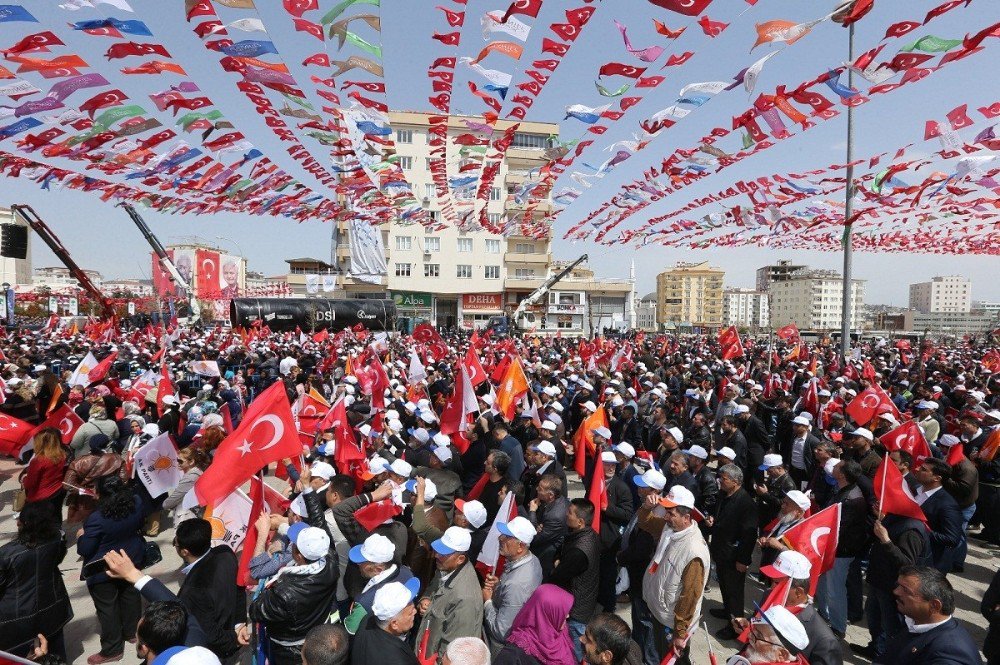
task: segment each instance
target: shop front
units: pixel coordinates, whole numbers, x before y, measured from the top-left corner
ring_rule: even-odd
[[[432,322],[433,298],[430,293],[418,292],[392,291],[390,295],[397,308],[397,329],[407,334],[411,332],[415,326],[422,322]]]
[[[476,293],[462,295],[462,327],[469,330],[486,326],[491,316],[502,314],[502,295],[498,293]]]

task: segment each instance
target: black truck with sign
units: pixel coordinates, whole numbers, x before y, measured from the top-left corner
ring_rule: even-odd
[[[304,332],[312,332],[325,329],[335,332],[361,324],[368,330],[381,331],[392,331],[395,325],[396,305],[392,300],[362,299],[338,300],[318,298],[234,298],[230,306],[231,326],[248,328],[259,322],[273,331],[294,331],[297,327]]]

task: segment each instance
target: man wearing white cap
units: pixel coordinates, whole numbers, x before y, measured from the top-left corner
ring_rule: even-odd
[[[529,445],[525,453],[528,466],[522,475],[521,480],[525,490],[525,500],[530,501],[536,496],[538,483],[543,475],[550,474],[558,476],[561,480],[563,497],[568,493],[568,485],[564,468],[556,459],[557,455],[555,446],[551,441],[542,439],[533,444]],[[549,420],[542,424],[545,432],[545,425],[554,426]]]
[[[338,570],[329,556],[330,537],[323,529],[307,526],[296,531],[292,543],[292,561],[281,570],[281,574],[272,580],[251,603],[249,609],[250,620],[265,624],[270,642],[271,661],[277,665],[288,665],[301,662],[300,650],[307,632],[314,626],[328,621],[331,608],[335,608]]]
[[[678,656],[677,663],[687,663],[689,650],[688,640],[692,631],[699,623],[706,579],[710,563],[709,550],[704,538],[692,519],[694,496],[690,491],[680,486],[674,486],[666,496],[655,503],[648,499],[640,510],[640,525],[647,529],[659,523],[663,526],[652,561],[643,578],[643,595],[653,620],[653,640],[661,661],[672,649]]]
[[[758,506],[758,515],[760,526],[763,527],[770,523],[778,514],[781,508],[782,502],[787,492],[796,489],[796,484],[789,474],[785,470],[781,456],[777,454],[766,454],[758,470],[764,472],[765,480],[763,484],[755,482],[754,489]]]
[[[848,459],[858,462],[863,472],[869,479],[873,479],[882,460],[881,456],[873,449],[874,436],[868,429],[860,427],[844,437],[843,444],[845,451],[844,459]]]
[[[761,548],[761,567],[773,562],[780,553],[789,548],[779,539],[788,529],[802,521],[806,511],[810,509],[811,502],[808,496],[801,491],[792,489],[785,493],[781,501],[779,512],[773,526],[767,532],[763,531],[757,543]]]
[[[632,492],[618,472],[620,452],[604,451],[601,455],[607,504],[605,508],[597,507],[600,511],[599,535],[600,545],[600,583],[597,599],[606,612],[614,612],[617,604],[615,590],[618,568],[616,556],[621,544],[621,534],[634,512],[632,497]],[[601,469],[595,469],[596,474]]]
[[[809,638],[804,627],[795,614],[782,605],[776,605],[769,608],[761,615],[751,621],[748,645],[739,653],[746,661],[733,661],[754,664],[800,663],[798,656],[809,644]]]
[[[940,435],[940,424],[934,416],[934,412],[938,409],[938,403],[930,400],[920,400],[913,406],[915,418],[929,446],[934,446]]]
[[[499,554],[505,558],[505,567],[499,579],[494,574],[487,575],[482,592],[484,601],[484,633],[492,649],[499,650],[503,645],[517,614],[542,582],[542,570],[537,558],[529,549],[536,533],[535,527],[525,518],[518,516],[505,523],[498,524],[499,535]]]
[[[694,479],[696,490],[696,508],[704,515],[710,515],[714,513],[718,497],[718,483],[715,471],[707,467],[708,453],[701,445],[693,445],[684,451],[688,460],[689,471]]]
[[[353,602],[347,615],[343,617],[345,627],[351,635],[355,634],[361,629],[371,612],[376,592],[384,585],[394,582],[406,583],[414,576],[407,566],[397,564],[393,561],[397,555],[397,549],[393,542],[384,536],[376,533],[370,536],[361,544],[350,548],[348,558],[360,575],[362,586],[352,588]]]
[[[713,616],[731,621],[745,614],[745,584],[747,570],[751,562],[756,541],[758,522],[758,508],[754,500],[743,487],[744,477],[740,468],[730,463],[719,470],[720,491],[715,513],[704,521],[710,527],[711,537],[710,551],[716,567],[723,607],[709,611]],[[732,639],[737,636],[730,624],[715,634],[722,639]]]
[[[788,463],[788,471],[799,489],[811,479],[815,460],[814,452],[820,441],[811,432],[812,426],[811,421],[800,415],[791,420],[792,437],[787,444],[783,443],[779,446],[779,451],[784,461]]]
[[[392,582],[381,587],[374,596],[372,606],[372,614],[367,620],[362,629],[358,631],[351,649],[351,665],[368,665],[372,663],[384,663],[388,665],[418,665],[419,661],[404,639],[413,627],[417,614],[413,602],[419,591],[419,580],[414,578],[407,583]]]
[[[469,552],[472,544],[471,531],[457,526],[451,526],[441,536],[430,544],[437,564],[435,575],[417,603],[418,613],[423,617],[417,634],[422,637],[426,630],[430,631],[426,654],[443,653],[451,642],[460,637],[477,637],[482,633],[483,611],[483,597],[473,561],[469,560]]]

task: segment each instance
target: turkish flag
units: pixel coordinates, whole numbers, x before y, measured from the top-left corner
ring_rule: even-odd
[[[444,434],[451,434],[468,430],[468,421],[467,416],[472,413],[478,411],[478,403],[467,373],[464,366],[460,364],[456,373],[453,393],[449,398],[440,416],[440,431]]]
[[[346,413],[346,405],[342,397],[333,406],[321,425],[323,429],[333,428],[335,445],[334,460],[340,472],[347,472],[351,463],[366,459],[364,452],[358,445],[357,440],[352,429]]]
[[[721,356],[723,360],[727,360],[745,355],[745,351],[740,339],[738,332],[734,325],[720,332],[718,340],[722,348],[722,352]]]
[[[688,16],[696,16],[702,12],[713,0],[648,0],[653,4],[664,9]]]
[[[209,250],[197,249],[195,252],[197,285],[196,292],[199,297],[209,299],[218,297],[221,291],[219,279],[220,275],[220,257],[218,252]]]
[[[256,583],[250,575],[249,566],[258,538],[258,532],[256,528],[256,522],[263,511],[264,505],[264,495],[263,488],[265,484],[260,476],[253,478],[257,482],[251,482],[250,489],[251,508],[246,535],[244,539],[238,567],[237,584],[243,587],[251,586]]]
[[[587,498],[593,505],[595,509],[593,518],[592,527],[596,533],[600,534],[600,526],[601,512],[607,509],[608,505],[608,497],[603,468],[595,468],[588,493]]]
[[[599,71],[599,76],[612,76],[616,75],[625,76],[631,78],[638,78],[646,71],[646,67],[638,67],[616,62],[609,62],[602,66]]]
[[[908,485],[896,466],[886,453],[874,479],[874,491],[878,498],[879,512],[887,515],[891,514],[918,519],[926,524],[927,518],[911,493]],[[959,445],[954,448],[962,449]]]
[[[48,428],[54,428],[60,431],[62,441],[64,445],[69,445],[76,431],[83,425],[83,421],[79,417],[67,404],[64,404],[57,409],[51,412],[44,421],[30,432],[25,442],[43,429]]]
[[[11,457],[18,457],[21,449],[30,438],[34,430],[34,426],[24,421],[6,414],[0,413],[0,452]]]
[[[836,551],[839,539],[841,504],[836,503],[804,520],[786,531],[780,538],[791,548],[806,556],[812,565],[810,576],[810,594],[814,596],[819,576],[832,568],[836,558]]]
[[[377,527],[396,516],[402,514],[402,508],[394,503],[389,498],[378,502],[371,503],[355,511],[353,515],[357,522],[369,532],[373,532]]]
[[[299,403],[300,407],[298,413],[301,430],[310,434],[316,433],[319,424],[331,408],[329,403],[313,389],[310,392],[303,395]]]
[[[500,20],[499,23],[506,23],[512,15],[524,15],[536,18],[542,6],[542,0],[514,0],[510,5]]]
[[[221,443],[217,449],[213,462],[197,481],[194,488],[201,505],[215,504],[229,495],[258,471],[271,463],[287,457],[297,457],[302,449],[282,381],[276,382],[257,397],[250,405],[239,427]]]
[[[412,335],[413,339],[419,342],[426,343],[437,341],[441,339],[438,333],[430,324],[425,322],[420,324],[414,328]]]
[[[895,37],[901,37],[918,28],[921,27],[922,23],[914,21],[903,21],[891,25],[887,28],[884,39]]]
[[[306,11],[318,9],[318,0],[283,0],[283,5],[286,11],[291,15],[295,17],[301,17]]]
[[[845,410],[848,416],[856,423],[860,425],[864,425],[868,423],[878,415],[878,408],[881,403],[881,399],[877,392],[868,388],[857,395],[848,405]]]
[[[300,18],[293,18],[293,21],[296,31],[306,32],[308,34],[322,41],[324,40],[323,26],[308,20]]]
[[[911,420],[903,424],[880,437],[881,442],[888,452],[903,450],[910,454],[913,459],[912,467],[917,468],[923,460],[932,456],[922,431],[916,422]]]
[[[472,386],[476,387],[487,380],[486,373],[475,350],[475,346],[470,346],[461,364],[462,367],[465,371]]]
[[[789,324],[777,330],[775,335],[784,340],[798,340],[800,336],[799,330],[795,324]]]

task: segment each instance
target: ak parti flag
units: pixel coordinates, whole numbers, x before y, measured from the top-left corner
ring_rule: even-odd
[[[262,468],[281,459],[297,457],[303,451],[282,381],[276,382],[257,397],[249,406],[239,427],[223,441],[217,449],[213,462],[195,483],[194,489],[201,505],[216,504],[234,491]]]
[[[836,503],[804,520],[786,531],[781,538],[788,546],[806,556],[812,565],[810,577],[810,595],[814,595],[818,582],[819,576],[832,568],[835,562],[840,528],[841,504]]]
[[[909,517],[927,523],[926,517],[910,491],[909,486],[887,453],[876,473],[873,484],[875,493],[878,498],[880,513]]]
[[[512,421],[516,414],[515,407],[523,395],[527,393],[529,385],[519,359],[515,357],[505,372],[497,393],[495,406],[507,421]]]
[[[595,412],[587,417],[581,424],[574,435],[573,442],[575,453],[574,467],[581,479],[585,473],[585,458],[588,453],[592,456],[596,453],[592,430],[602,427],[609,427],[608,420],[603,404]]]

